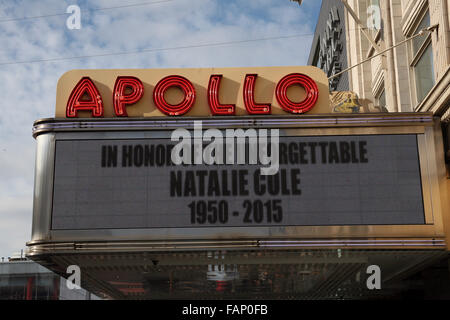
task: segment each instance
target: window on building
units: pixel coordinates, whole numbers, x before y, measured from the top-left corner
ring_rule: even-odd
[[[380,112],[389,112],[386,105],[386,93],[384,84],[384,80],[379,86],[375,94],[374,95],[374,108]]]
[[[322,68],[322,61],[320,55],[320,44],[321,38],[319,37],[318,36],[317,45],[315,49],[314,55],[312,63],[312,65],[318,67],[318,68]]]
[[[412,49],[413,57],[411,66],[414,71],[414,76],[416,92],[417,103],[421,103],[433,87],[435,83],[435,79],[432,44],[431,39],[431,34],[427,32],[424,36],[416,37],[412,42]],[[420,22],[415,31],[414,34],[418,34],[421,30],[430,26],[430,16],[428,11],[427,11]]]
[[[446,162],[449,167],[448,173],[447,177],[450,178],[450,118],[449,121],[443,122],[442,125],[444,141],[444,145],[445,159]]]
[[[381,110],[382,109],[386,107],[386,98],[385,89],[383,89],[378,96],[377,95],[376,101],[378,105],[378,108],[379,106]]]
[[[413,54],[416,55],[426,40],[426,36],[420,36],[412,40],[413,48]],[[422,19],[419,25],[418,25],[414,34],[418,33],[419,31],[424,29],[430,26],[430,16],[428,10],[425,15]]]

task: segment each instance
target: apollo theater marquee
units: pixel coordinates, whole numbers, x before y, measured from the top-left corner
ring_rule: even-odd
[[[33,135],[37,143],[32,235],[28,244],[28,257],[64,276],[68,265],[80,266],[83,287],[105,298],[161,299],[198,297],[211,298],[334,298],[338,289],[349,297],[370,294],[359,275],[370,265],[379,265],[383,271],[383,286],[388,290],[403,274],[442,257],[448,250],[449,208],[442,157],[442,140],[436,120],[428,113],[331,114],[327,76],[319,69],[314,67],[262,67],[254,68],[87,70],[71,70],[58,81],[55,116],[34,122]],[[204,152],[219,138],[230,138],[231,147],[211,153],[224,161],[176,163],[172,155],[179,141],[174,139],[174,132],[182,132],[192,144],[192,160],[196,146]],[[262,136],[267,137],[266,163],[260,149],[253,149]],[[227,156],[238,153],[242,149],[244,162],[227,161]],[[261,172],[271,165],[277,168],[270,175]]]

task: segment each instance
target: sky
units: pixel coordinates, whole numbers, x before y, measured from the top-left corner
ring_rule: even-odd
[[[35,152],[36,144],[31,134],[32,123],[37,119],[54,117],[57,81],[62,74],[71,69],[162,68],[240,67],[306,65],[321,3],[316,0],[304,0],[302,5],[286,0],[101,0],[90,1],[80,0],[26,0],[20,1],[0,0],[0,121],[0,257],[8,257],[26,247],[31,235]],[[77,4],[81,10],[81,29],[69,29],[65,23],[71,14],[66,13],[68,6]],[[89,58],[61,59],[81,56],[94,56]],[[109,55],[109,53],[135,52],[130,54]],[[150,52],[138,52],[150,49],[157,49]],[[271,40],[246,41],[266,38]]]

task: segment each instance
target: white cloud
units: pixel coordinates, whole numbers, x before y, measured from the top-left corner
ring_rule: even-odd
[[[296,38],[244,43],[231,45],[184,49],[43,63],[1,65],[4,62],[54,58],[139,50],[153,48],[165,48],[297,34],[314,33],[315,22],[303,8],[287,0],[224,1],[220,0],[177,0],[159,4],[100,11],[88,11],[93,8],[120,6],[140,2],[103,1],[78,1],[82,14],[82,29],[69,31],[65,26],[68,15],[0,23],[0,38],[2,45],[0,52],[0,256],[7,256],[23,247],[30,237],[31,229],[35,142],[31,136],[31,126],[35,119],[53,116],[57,81],[66,70],[82,68],[224,67],[243,66],[300,65],[306,63],[312,37]],[[24,17],[65,13],[66,9],[74,1],[47,0],[39,1],[4,1],[0,5],[0,20],[16,17]],[[304,8],[314,5],[315,16],[321,4],[310,1]]]

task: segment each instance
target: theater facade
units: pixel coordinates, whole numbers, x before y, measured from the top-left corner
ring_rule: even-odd
[[[327,76],[317,67],[280,67],[199,69],[72,70],[62,76],[58,84],[55,116],[34,122],[33,135],[37,144],[32,236],[28,244],[28,257],[66,278],[68,265],[80,266],[82,287],[101,297],[116,299],[248,299],[336,299],[404,297],[410,288],[403,280],[447,256],[450,248],[450,209],[440,120],[431,113],[332,113]]]

